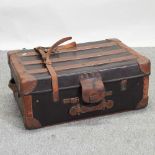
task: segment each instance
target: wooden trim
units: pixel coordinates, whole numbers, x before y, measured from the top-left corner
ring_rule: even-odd
[[[78,45],[77,43],[77,47],[71,48],[65,49],[67,48],[63,49],[60,45],[57,49],[59,54],[60,53],[73,52],[78,51],[82,51],[91,49],[95,49],[105,47],[110,47],[118,44],[115,44],[117,43],[111,42],[109,43],[101,43],[96,45],[92,45],[78,46]],[[30,51],[28,52],[20,53],[19,56],[23,56],[23,57],[27,56],[31,56],[40,55],[36,52],[34,51]],[[49,48],[44,48],[47,49]]]
[[[52,58],[52,63],[55,63],[69,61],[80,60],[90,58],[96,58],[98,57],[111,55],[115,54],[119,54],[125,52],[127,52],[123,49],[118,49],[116,50],[112,50],[105,52],[102,51],[104,50],[99,51],[95,53],[90,53],[82,55],[73,56],[58,58]],[[23,64],[26,65],[42,64],[45,63],[41,60],[34,60],[32,61],[23,61]]]
[[[106,40],[112,41],[116,43],[121,47],[124,49],[125,49],[130,53],[133,55],[137,56],[137,61],[140,68],[143,73],[148,74],[151,72],[151,63],[149,59],[144,56],[143,56],[134,50],[123,43],[119,40],[117,39],[108,39]]]
[[[136,59],[137,57],[132,55],[128,55],[130,56],[127,56],[116,58],[104,60],[97,61],[93,61],[85,63],[78,64],[68,65],[62,66],[52,67],[56,70],[54,71],[62,71],[71,69],[75,69],[79,68],[88,67],[100,65],[112,63],[118,62],[125,61],[133,59]],[[46,73],[48,70],[45,68],[40,69],[39,67],[39,69],[27,70],[28,73],[33,74],[42,73]]]
[[[24,119],[24,123],[26,128],[29,129],[33,129],[40,128],[41,126],[40,122],[36,119],[35,119],[33,115],[32,102],[32,96],[30,95],[26,95],[28,96],[23,96],[22,98],[24,107],[23,109],[24,111],[23,110],[24,114],[24,117],[23,115]]]
[[[17,84],[19,90],[22,95],[26,95],[32,92],[35,88],[37,84],[37,81],[33,75],[28,74],[28,73],[20,60],[17,54],[16,53],[12,53],[14,54],[9,55],[9,62],[11,67],[14,71],[15,73],[16,71],[16,75],[19,83],[18,82],[18,86]]]
[[[149,76],[145,76],[143,79],[143,96],[141,100],[137,105],[136,109],[140,109],[146,107],[148,104],[148,96],[149,82]]]

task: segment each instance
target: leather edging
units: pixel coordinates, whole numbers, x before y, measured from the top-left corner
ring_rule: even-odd
[[[135,56],[137,56],[137,61],[141,71],[145,74],[150,74],[151,70],[151,63],[149,59],[144,56],[143,56],[134,50],[123,43],[118,39],[108,39],[106,40],[110,40],[115,42],[120,46],[125,49],[129,52]]]
[[[23,110],[24,117],[23,115],[24,120],[24,124],[27,129],[33,129],[40,128],[42,126],[40,122],[35,118],[34,118],[33,114],[32,103],[32,96],[30,95],[26,95],[28,96],[23,96],[22,98],[24,107]]]
[[[150,60],[143,56],[141,56],[141,57],[137,59],[139,65],[142,72],[146,74],[149,74],[151,69],[151,64]]]
[[[14,54],[18,53],[18,50],[11,50],[7,52],[8,64],[10,64],[10,58],[12,54]]]
[[[146,107],[148,104],[148,95],[149,81],[149,76],[145,76],[143,79],[143,96],[140,102],[137,104],[136,109],[140,109]]]
[[[34,129],[41,128],[42,127],[40,123],[37,119],[33,118],[25,117],[24,120],[24,124],[26,129]]]
[[[27,72],[26,71],[22,63],[18,57],[17,52],[13,51],[13,53],[8,53],[10,67],[13,68],[14,72],[16,72],[16,75],[19,82],[19,84],[18,88],[21,94],[21,95],[25,95],[29,94],[34,90],[37,85],[37,81],[34,76],[31,75]]]

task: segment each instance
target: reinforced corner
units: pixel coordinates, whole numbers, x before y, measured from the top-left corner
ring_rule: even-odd
[[[24,96],[22,97],[23,101],[23,116],[25,128],[30,129],[36,129],[41,127],[42,126],[40,122],[35,118],[34,118],[33,114],[32,103],[32,96],[30,95],[26,95],[28,96]]]

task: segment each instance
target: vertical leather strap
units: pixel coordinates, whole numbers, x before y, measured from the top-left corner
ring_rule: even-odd
[[[50,55],[53,53],[55,53],[58,46],[63,43],[73,38],[71,37],[68,37],[61,39],[54,44],[48,49],[46,49],[42,47],[38,47],[33,49],[38,52],[42,57],[44,63],[47,69],[51,76],[52,83],[53,97],[53,101],[55,102],[59,101],[59,90],[58,81],[58,77],[56,72],[52,66],[52,60],[50,59]],[[64,46],[65,48],[65,46],[68,47],[72,47],[73,45],[76,46],[76,44],[77,43],[73,42],[71,43],[70,43]]]

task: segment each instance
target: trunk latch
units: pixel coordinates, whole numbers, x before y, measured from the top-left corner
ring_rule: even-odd
[[[105,95],[105,91],[104,84],[103,84],[101,75],[98,73],[85,73],[87,74],[82,74],[80,77],[80,81],[82,89],[82,98],[85,103],[91,103],[89,104],[97,103],[103,100],[104,100]]]

